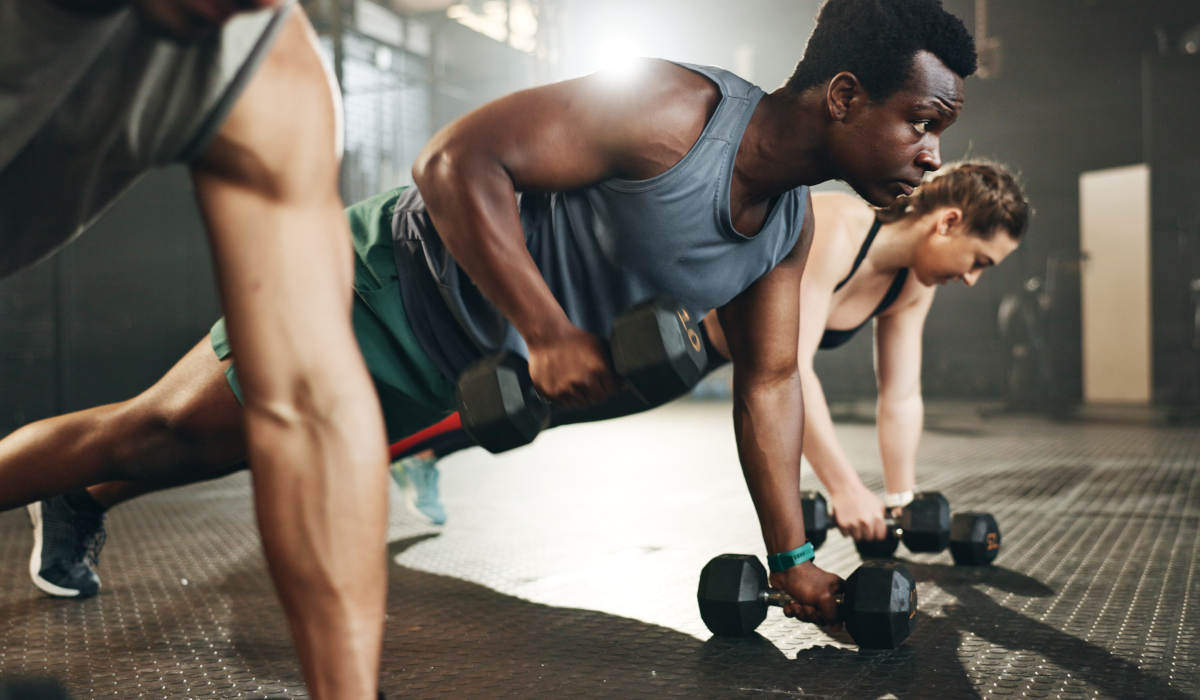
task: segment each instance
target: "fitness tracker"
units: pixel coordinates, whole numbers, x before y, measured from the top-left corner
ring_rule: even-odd
[[[815,554],[813,546],[811,542],[807,542],[802,546],[787,552],[768,555],[767,560],[771,572],[782,572],[797,565],[815,559]]]

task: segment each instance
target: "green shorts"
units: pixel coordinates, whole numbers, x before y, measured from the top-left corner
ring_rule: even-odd
[[[352,323],[359,345],[377,390],[382,407],[389,440],[393,442],[437,422],[455,410],[454,387],[438,370],[421,348],[407,321],[392,252],[391,221],[394,204],[404,187],[375,196],[346,209],[356,253]],[[210,329],[211,344],[219,359],[223,360],[232,355],[223,317]],[[235,367],[232,363],[226,370],[226,376],[239,401],[243,398]]]

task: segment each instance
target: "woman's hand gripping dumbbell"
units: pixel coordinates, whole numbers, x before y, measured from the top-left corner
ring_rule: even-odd
[[[999,527],[994,517],[987,513],[958,513],[951,516],[948,500],[940,492],[919,492],[902,510],[898,519],[886,514],[887,536],[881,540],[855,540],[856,550],[865,558],[892,557],[902,540],[910,552],[942,553],[948,546],[956,565],[986,565],[994,561],[999,552],[1001,539]],[[805,520],[805,530],[815,548],[825,541],[828,529],[837,525],[823,495],[814,491],[802,492],[802,504]]]

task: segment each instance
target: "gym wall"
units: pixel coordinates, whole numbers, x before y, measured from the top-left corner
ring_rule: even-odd
[[[1037,214],[1022,249],[970,291],[954,284],[940,291],[925,331],[924,384],[927,397],[1004,400],[1034,408],[1069,405],[1081,399],[1078,173],[1150,161],[1155,173],[1153,245],[1155,400],[1161,404],[1200,405],[1200,356],[1194,320],[1200,293],[1189,286],[1200,274],[1200,141],[1193,118],[1200,110],[1197,71],[1200,55],[1179,55],[1184,32],[1200,23],[1200,4],[1178,0],[991,0],[988,34],[1002,39],[1003,67],[998,78],[967,80],[967,110],[943,140],[943,158],[993,157],[1021,170]],[[555,64],[475,32],[437,12],[404,18],[395,37],[357,25],[352,3],[343,1],[341,48],[347,112],[347,149],[341,189],[348,202],[406,182],[412,158],[435,129],[485,101],[530,85],[594,70],[615,47],[604,43],[608,26],[637,53],[729,67],[771,90],[784,81],[800,55],[819,2],[811,0],[555,0]],[[41,417],[129,397],[147,387],[204,334],[219,313],[205,242],[184,170],[151,173],[79,240],[49,261],[0,282],[0,433]],[[869,333],[862,333],[848,347],[818,356],[818,369],[831,400],[869,398],[874,392]],[[1034,372],[1013,362],[1015,341],[997,330],[997,312],[1004,298],[1049,299],[1033,327],[1042,348]],[[332,59],[330,1],[310,10]],[[947,8],[975,26],[975,0],[944,0]]]
[[[221,313],[214,282],[209,251],[185,167],[150,172],[87,231],[57,255],[0,282],[0,435],[44,417],[126,399],[146,389],[202,338]],[[344,5],[342,55],[346,134],[341,186],[344,201],[353,202],[387,188],[411,183],[411,161],[436,129],[481,103],[532,84],[529,55],[489,39],[441,16],[408,18],[399,37],[360,31],[350,5]],[[331,63],[334,53],[330,18],[315,6],[308,11],[322,38],[322,51]]]

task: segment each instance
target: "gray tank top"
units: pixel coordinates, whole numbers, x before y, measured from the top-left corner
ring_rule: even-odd
[[[660,293],[669,293],[681,301],[698,320],[709,310],[725,305],[781,262],[797,242],[805,214],[807,187],[792,189],[776,200],[759,234],[749,238],[734,230],[729,207],[730,184],[737,148],[763,90],[720,68],[680,64],[715,81],[723,97],[695,145],[678,164],[659,176],[641,181],[609,179],[573,191],[519,194],[519,207],[528,249],[549,288],[573,324],[592,333],[607,337],[615,318],[633,304]],[[507,349],[528,357],[527,347],[515,329],[483,296],[447,252],[431,222],[419,192],[412,187],[397,200],[393,221],[394,248],[408,320],[428,356],[451,381],[471,362],[486,353]]]

